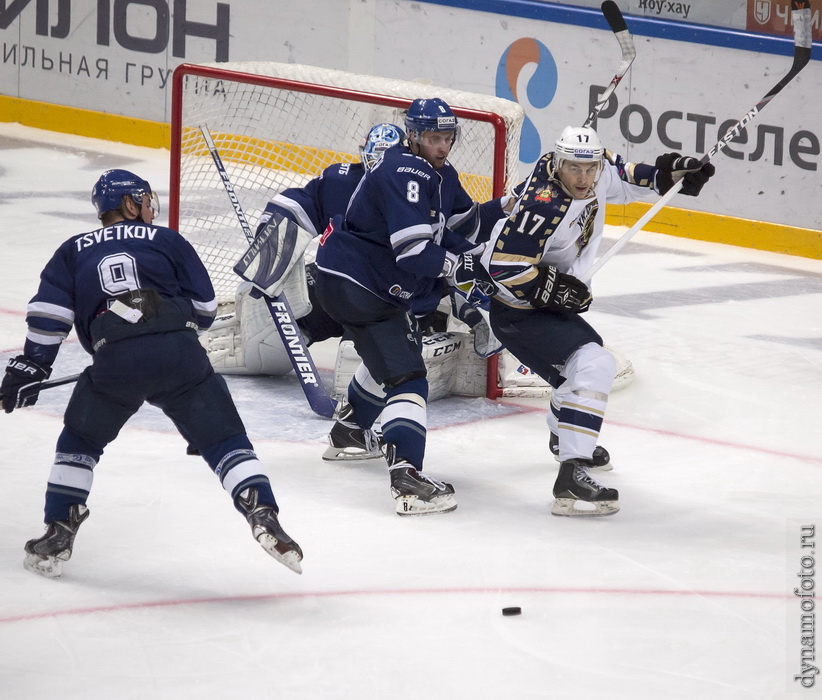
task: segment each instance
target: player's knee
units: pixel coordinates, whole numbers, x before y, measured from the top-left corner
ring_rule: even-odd
[[[616,371],[616,362],[614,356],[599,344],[591,342],[584,345],[576,350],[567,361],[562,373],[567,377],[570,391],[576,391],[581,389],[609,394]]]
[[[427,372],[424,370],[419,370],[394,376],[386,379],[384,385],[386,389],[393,389],[403,384],[418,379],[426,378]]]

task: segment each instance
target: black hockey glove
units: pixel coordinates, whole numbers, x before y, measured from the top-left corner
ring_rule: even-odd
[[[701,167],[699,159],[692,157],[682,156],[678,153],[669,153],[658,156],[655,165],[657,169],[656,180],[656,190],[662,196],[673,187],[675,183],[682,179],[683,183],[681,191],[684,195],[697,196],[709,178],[715,174],[715,166],[709,162]]]
[[[37,401],[39,394],[39,383],[50,376],[52,368],[39,365],[25,355],[20,355],[9,360],[5,371],[5,375],[0,386],[0,394],[4,411],[9,414],[16,408],[34,405]]]
[[[553,266],[539,268],[537,284],[531,295],[529,301],[536,308],[546,307],[550,310],[567,313],[581,313],[589,309],[591,301],[591,297],[588,287],[581,281],[573,276],[559,271]]]
[[[496,294],[496,287],[492,279],[480,262],[480,255],[465,252],[456,257],[456,262],[450,259],[447,264],[451,266],[445,272],[446,280],[462,294],[472,306],[480,306],[487,303],[490,298]]]

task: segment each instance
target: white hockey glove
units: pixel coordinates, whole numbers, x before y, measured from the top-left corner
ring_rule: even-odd
[[[666,194],[680,179],[684,180],[681,193],[690,196],[697,196],[702,188],[715,173],[715,166],[709,162],[704,165],[700,165],[700,160],[694,157],[682,156],[678,153],[669,153],[658,156],[655,165],[657,169],[655,188],[660,195]]]
[[[538,268],[538,277],[536,287],[532,290],[529,301],[536,308],[546,307],[551,310],[562,313],[581,313],[588,310],[592,299],[588,287],[581,281],[573,276],[559,271],[553,266]]]

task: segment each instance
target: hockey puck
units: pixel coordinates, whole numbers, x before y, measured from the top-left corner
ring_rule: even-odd
[[[522,611],[520,607],[507,607],[502,609],[502,614],[505,616],[511,616],[520,615]]]

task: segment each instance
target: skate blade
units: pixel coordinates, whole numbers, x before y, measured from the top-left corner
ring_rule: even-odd
[[[429,501],[424,501],[415,496],[402,496],[395,498],[397,514],[401,516],[416,516],[451,512],[457,508],[457,502],[452,494],[435,497]]]
[[[323,461],[363,461],[384,458],[382,451],[369,452],[356,448],[337,448],[332,446],[326,449],[322,457]]]
[[[282,553],[277,550],[278,540],[270,534],[261,534],[258,541],[265,551],[271,556],[288,568],[298,574],[302,574],[301,562],[301,558],[297,552],[292,550]]]
[[[556,498],[552,507],[551,512],[553,515],[578,517],[611,515],[619,511],[619,503],[617,500],[609,501],[601,501],[593,502],[576,499],[562,498]]]
[[[55,557],[48,556],[44,557],[40,555],[27,553],[24,559],[24,567],[26,570],[49,579],[55,579],[60,577],[62,573],[62,568],[64,561]]]

